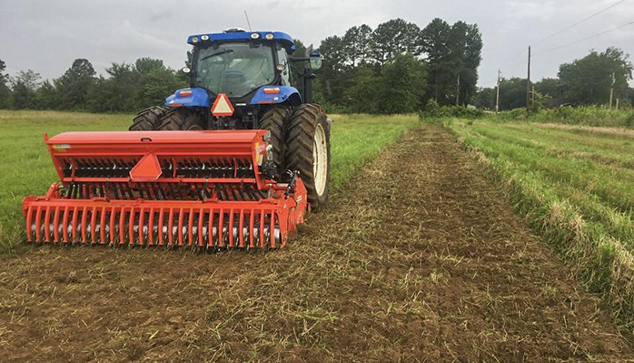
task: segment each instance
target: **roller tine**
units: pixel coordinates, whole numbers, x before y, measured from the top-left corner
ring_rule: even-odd
[[[178,223],[178,232],[177,230],[178,236],[178,245],[179,247],[183,246],[183,241],[184,237],[183,235],[184,215],[184,208],[180,208]]]
[[[129,239],[128,244],[129,246],[133,246],[135,245],[134,236],[134,224],[135,214],[134,208],[130,208],[130,215],[128,219],[128,229]]]
[[[154,245],[154,238],[153,234],[154,228],[154,217],[155,211],[153,207],[151,207],[150,210],[149,214],[148,231],[148,244],[150,245]]]
[[[106,229],[106,209],[105,207],[101,207],[99,211],[100,219],[100,239],[99,243],[101,244],[105,244],[106,242],[106,237],[105,233]]]
[[[203,232],[204,212],[205,211],[201,209],[199,212],[198,221],[198,247],[200,248],[204,247]]]
[[[214,210],[215,209],[211,208],[209,213],[208,224],[208,243],[207,247],[213,247],[213,224],[214,214]]]
[[[233,230],[234,222],[234,208],[230,209],[229,220],[228,228],[229,232],[229,247],[233,248],[234,246],[233,240],[234,240]]]
[[[36,228],[36,241],[38,242],[42,241],[41,238],[41,233],[40,229],[41,227],[42,207],[40,206],[37,207],[36,222],[35,220]]]
[[[73,243],[77,241],[77,231],[78,223],[77,225],[79,213],[79,207],[75,206],[73,210],[72,227],[72,240],[71,242]]]
[[[243,231],[244,223],[244,209],[240,209],[239,224],[239,246],[240,248],[244,248],[244,235]]]
[[[145,243],[143,233],[143,229],[145,213],[145,208],[141,207],[139,217],[138,228],[138,232],[139,244],[144,247]]]
[[[51,231],[49,230],[50,220],[50,212],[51,208],[49,205],[47,208],[46,206],[44,228],[45,240],[46,242],[50,242],[50,238],[49,235]]]
[[[78,195],[79,199],[84,199],[85,184],[81,183],[78,185]]]
[[[87,223],[88,207],[83,207],[82,210],[81,229],[81,235],[82,241],[81,239],[82,244],[87,242],[86,237],[87,227]]]
[[[158,231],[158,238],[159,246],[163,246],[164,242],[163,228],[164,224],[164,215],[165,211],[163,207],[161,207],[159,212]]]
[[[218,232],[218,247],[220,248],[224,247],[223,235],[224,219],[224,209],[221,208],[219,213]]]
[[[249,228],[249,246],[250,248],[254,248],[254,237],[255,217],[255,210],[251,209],[250,213]]]
[[[260,216],[261,214],[260,222],[260,226],[259,230],[260,234],[260,248],[264,248],[264,233],[265,219],[265,215],[264,210],[260,210]]]
[[[115,225],[116,211],[115,207],[111,207],[110,220],[110,226],[109,230],[110,242],[111,245],[115,245],[115,240],[116,236],[115,231]]]
[[[93,245],[96,241],[96,217],[97,219],[96,211],[96,207],[94,207],[92,208],[91,217],[91,243],[93,243]]]
[[[66,243],[68,242],[68,223],[70,208],[69,206],[65,206],[64,209],[63,217],[62,222],[63,228],[62,230],[63,242]]]
[[[168,226],[168,236],[169,240],[168,244],[170,247],[173,246],[173,234],[174,214],[174,209],[172,208],[171,207],[169,211]]]
[[[188,237],[187,246],[192,247],[193,245],[193,232],[194,214],[194,210],[192,207],[190,210],[188,222]]]
[[[271,248],[275,248],[275,222],[275,211],[273,210],[272,209],[269,215],[270,217],[270,246]]]
[[[31,227],[32,222],[33,206],[30,205],[28,208],[27,213],[26,220],[26,224],[27,240],[29,241],[33,241],[32,236],[32,229],[31,231],[32,225]]]
[[[125,207],[122,207],[120,212],[119,219],[119,245],[123,245],[125,242],[125,216],[126,210],[125,212]]]

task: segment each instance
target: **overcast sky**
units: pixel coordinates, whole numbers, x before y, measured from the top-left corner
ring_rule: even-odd
[[[498,67],[505,76],[526,76],[526,46],[618,2],[614,0],[523,1],[469,0],[397,0],[387,1],[371,0],[257,1],[231,0],[163,0],[143,1],[121,0],[94,1],[54,0],[0,0],[0,57],[7,65],[8,72],[13,75],[20,70],[33,69],[47,79],[59,77],[78,58],[87,58],[101,74],[113,62],[132,62],[140,57],[160,58],[171,68],[183,68],[185,55],[189,47],[185,41],[189,34],[220,31],[229,27],[247,27],[243,10],[247,11],[254,30],[283,30],[307,44],[317,44],[329,35],[342,35],[349,27],[365,23],[374,28],[381,22],[400,17],[423,28],[436,16],[452,23],[459,20],[479,24],[484,43],[479,86],[494,86]],[[550,39],[533,44],[533,80],[556,76],[560,64],[584,56],[591,49],[604,50],[608,46],[617,46],[634,57],[634,25],[555,51],[540,53],[634,21],[634,0],[628,0],[586,22]]]

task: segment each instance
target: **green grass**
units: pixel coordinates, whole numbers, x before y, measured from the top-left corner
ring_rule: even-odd
[[[600,294],[611,307],[624,332],[631,336],[634,332],[634,268],[632,255],[634,251],[634,135],[607,133],[603,130],[588,128],[583,129],[559,128],[532,123],[502,123],[483,121],[470,124],[465,120],[451,120],[444,124],[492,171],[491,176],[507,191],[515,209],[526,218],[529,224],[544,236],[589,291]]]
[[[0,215],[0,252],[12,251],[24,240],[21,204],[23,197],[29,195],[43,195],[52,182],[58,180],[43,140],[44,133],[51,135],[70,131],[126,130],[132,119],[133,115],[109,115],[84,113],[21,111],[0,111],[0,155],[3,155],[3,161],[0,165],[0,207],[2,211]],[[384,147],[398,138],[408,129],[418,124],[418,119],[416,115],[391,116],[346,115],[332,115],[333,122],[331,139],[332,171],[332,188],[336,189],[341,187]]]

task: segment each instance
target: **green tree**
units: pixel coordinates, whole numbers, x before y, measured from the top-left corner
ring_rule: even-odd
[[[421,31],[421,48],[430,67],[430,75],[427,98],[434,98],[442,105],[456,104],[456,95],[460,105],[466,105],[472,101],[475,95],[478,76],[477,71],[481,61],[482,38],[477,25],[464,23],[460,21],[450,25],[442,19],[436,18]]]
[[[59,78],[54,81],[55,88],[57,93],[57,108],[69,110],[76,109],[86,109],[86,97],[89,90],[95,81],[95,71],[91,63],[86,59],[75,59],[71,67]]]
[[[383,101],[378,99],[379,94],[376,92],[384,87],[381,83],[382,79],[371,65],[367,64],[361,64],[352,71],[351,77],[353,81],[350,86],[345,89],[344,94],[345,105],[350,107],[354,112],[369,113],[375,113],[379,111],[379,104]]]
[[[35,92],[35,102],[38,109],[50,110],[59,109],[59,93],[55,87],[54,84],[47,80],[42,82]],[[82,105],[82,109],[86,109],[85,105]]]
[[[444,105],[452,104],[452,101],[448,95],[452,93],[451,88],[455,88],[457,81],[457,77],[450,54],[450,35],[452,28],[447,22],[438,18],[434,18],[421,32],[421,42],[422,50],[429,65],[429,73],[428,90],[426,98],[432,98]]]
[[[501,79],[500,84],[500,110],[508,110],[516,108],[525,107],[526,103],[526,79],[519,78],[515,78],[505,79]]]
[[[610,47],[604,52],[591,51],[589,55],[570,63],[562,64],[558,73],[564,97],[571,102],[582,104],[606,104],[609,100],[610,89],[612,84],[612,74],[615,74],[614,94],[615,98],[625,98],[629,87],[628,81],[632,79],[632,63],[628,61],[629,55],[625,54],[620,48]]]
[[[114,63],[106,71],[110,77],[108,79],[101,77],[96,81],[95,86],[90,89],[88,96],[88,106],[91,111],[96,112],[132,112],[136,111],[142,107],[139,98],[139,93],[140,75],[133,65],[124,63]]]
[[[372,34],[372,49],[374,60],[382,65],[396,56],[406,52],[417,56],[421,54],[421,33],[420,29],[416,24],[408,22],[402,19],[398,18],[379,24]]]
[[[322,67],[317,73],[316,85],[321,91],[321,95],[328,104],[343,105],[343,96],[349,76],[348,72],[350,68],[346,63],[347,56],[345,50],[343,39],[337,36],[331,36],[322,41],[318,49],[325,58],[323,62]]]
[[[380,100],[378,103],[379,111],[383,113],[393,114],[394,113],[406,113],[415,112],[421,109],[426,86],[426,76],[427,74],[425,64],[419,61],[411,53],[397,54],[397,56],[385,64],[381,72],[381,87]]]
[[[544,78],[540,81],[534,83],[535,91],[541,94],[546,98],[562,98],[562,89],[560,80],[556,78]]]
[[[40,83],[41,78],[39,74],[30,69],[26,71],[19,71],[17,75],[11,79],[12,99],[12,107],[16,109],[36,109],[37,107],[35,93]]]
[[[9,87],[9,78],[8,74],[3,73],[6,69],[6,65],[4,61],[0,60],[0,108],[8,108],[10,104],[11,94]]]
[[[188,83],[183,81],[177,72],[169,68],[165,67],[162,60],[147,58],[140,58],[135,63],[135,68],[139,75],[138,94],[138,100],[140,108],[143,108],[164,103],[164,99],[178,89],[188,87]]]
[[[497,91],[496,88],[480,88],[477,92],[475,99],[475,106],[479,108],[490,110],[495,110],[496,95]]]
[[[353,66],[353,67],[369,61],[372,56],[372,44],[373,36],[372,38],[373,31],[371,27],[363,23],[361,26],[354,26],[346,31],[345,35],[343,37],[343,44],[347,58],[347,62]]]

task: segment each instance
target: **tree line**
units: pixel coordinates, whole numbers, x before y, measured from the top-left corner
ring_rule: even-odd
[[[380,24],[374,29],[365,24],[351,27],[341,36],[334,35],[323,40],[318,49],[325,57],[322,69],[317,72],[314,94],[315,101],[325,104],[329,108],[345,112],[390,113],[412,112],[420,110],[430,98],[442,105],[460,104],[465,105],[472,103],[476,95],[477,69],[481,60],[482,39],[476,24],[468,24],[461,21],[451,24],[441,19],[435,19],[422,29],[416,24],[400,19],[394,19]],[[177,89],[189,86],[187,76],[181,72],[166,67],[160,59],[142,58],[133,63],[113,63],[106,71],[106,75],[97,75],[91,63],[86,59],[76,59],[68,70],[57,79],[43,81],[38,73],[32,70],[21,71],[12,77],[5,74],[5,64],[0,59],[0,108],[30,109],[77,110],[96,112],[133,112],[152,105],[162,104],[164,99]],[[303,55],[303,44],[299,40],[297,54]],[[191,62],[191,52],[188,52],[186,63]]]
[[[76,59],[68,70],[58,78],[51,80],[42,80],[39,74],[32,70],[19,71],[13,78],[4,73],[7,65],[0,59],[0,108],[85,111],[96,112],[134,112],[152,105],[162,104],[165,97],[179,88],[187,87],[186,75],[164,66],[162,59],[140,58],[134,64],[122,63],[114,63],[106,69],[107,77],[97,75],[91,63],[86,59]]]
[[[608,47],[604,52],[593,50],[587,55],[579,59],[560,65],[557,78],[545,78],[532,84],[530,88],[530,97],[543,102],[545,106],[556,107],[562,104],[579,105],[608,105],[610,97],[610,91],[613,85],[613,103],[618,99],[623,107],[634,105],[634,91],[628,83],[632,78],[633,64],[628,60],[629,56],[620,49],[613,47]],[[525,106],[527,97],[527,78],[514,77],[500,80],[500,98],[499,105],[501,110],[508,110]],[[495,109],[496,95],[497,89],[494,87],[480,89],[474,102],[477,107],[491,110]]]
[[[482,36],[476,24],[468,24],[461,21],[451,24],[437,17],[423,28],[402,19],[395,19],[380,24],[374,29],[364,24],[349,28],[343,36],[330,36],[321,42],[319,49],[326,58],[316,80],[316,97],[324,104],[345,111],[375,113],[415,112],[422,109],[429,99],[434,99],[441,105],[468,105],[476,95],[477,69],[481,62]]]

